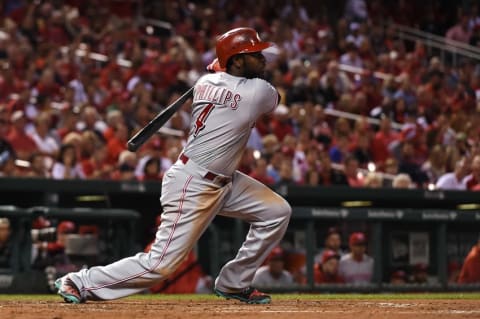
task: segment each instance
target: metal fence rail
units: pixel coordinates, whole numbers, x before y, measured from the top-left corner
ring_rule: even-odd
[[[432,53],[433,49],[437,49],[443,63],[451,62],[452,66],[458,66],[461,58],[465,58],[477,60],[480,60],[480,48],[461,42],[453,40],[417,29],[408,26],[396,24],[393,23],[387,26],[395,29],[397,35],[400,39],[415,42],[419,42],[425,45],[429,53]],[[450,61],[446,60],[448,56],[452,60]]]

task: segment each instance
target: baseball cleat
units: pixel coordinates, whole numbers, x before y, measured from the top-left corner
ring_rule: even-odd
[[[234,293],[230,293],[219,291],[218,289],[214,289],[214,293],[218,296],[226,298],[227,300],[231,299],[235,299],[249,304],[269,304],[271,301],[271,297],[268,295],[257,290],[252,287],[250,287],[240,292]]]
[[[65,302],[68,303],[78,304],[83,302],[80,293],[78,289],[71,279],[70,279],[67,274],[66,276],[59,278],[55,281],[55,287],[58,291],[57,293],[61,296],[62,296]]]

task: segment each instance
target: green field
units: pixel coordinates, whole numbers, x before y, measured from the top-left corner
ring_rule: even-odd
[[[480,293],[399,293],[395,294],[275,294],[271,296],[275,300],[413,300],[475,300],[480,300]],[[220,298],[214,295],[202,294],[185,294],[157,295],[146,294],[142,295],[137,295],[126,298],[123,300],[132,300],[136,301],[147,300],[191,300],[195,301],[212,300],[216,300]],[[4,294],[0,296],[0,301],[59,301],[60,297],[56,295],[16,295]]]

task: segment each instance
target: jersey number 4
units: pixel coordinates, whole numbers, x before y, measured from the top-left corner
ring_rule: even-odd
[[[215,105],[211,103],[208,103],[197,118],[195,122],[194,131],[194,136],[196,137],[200,131],[202,131],[205,127],[205,123],[212,110],[214,109]]]

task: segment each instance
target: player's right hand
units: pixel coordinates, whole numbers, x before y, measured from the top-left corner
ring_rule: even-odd
[[[220,67],[219,63],[218,58],[215,58],[206,68],[207,72],[212,73],[220,72],[224,72],[225,70],[225,69]]]

